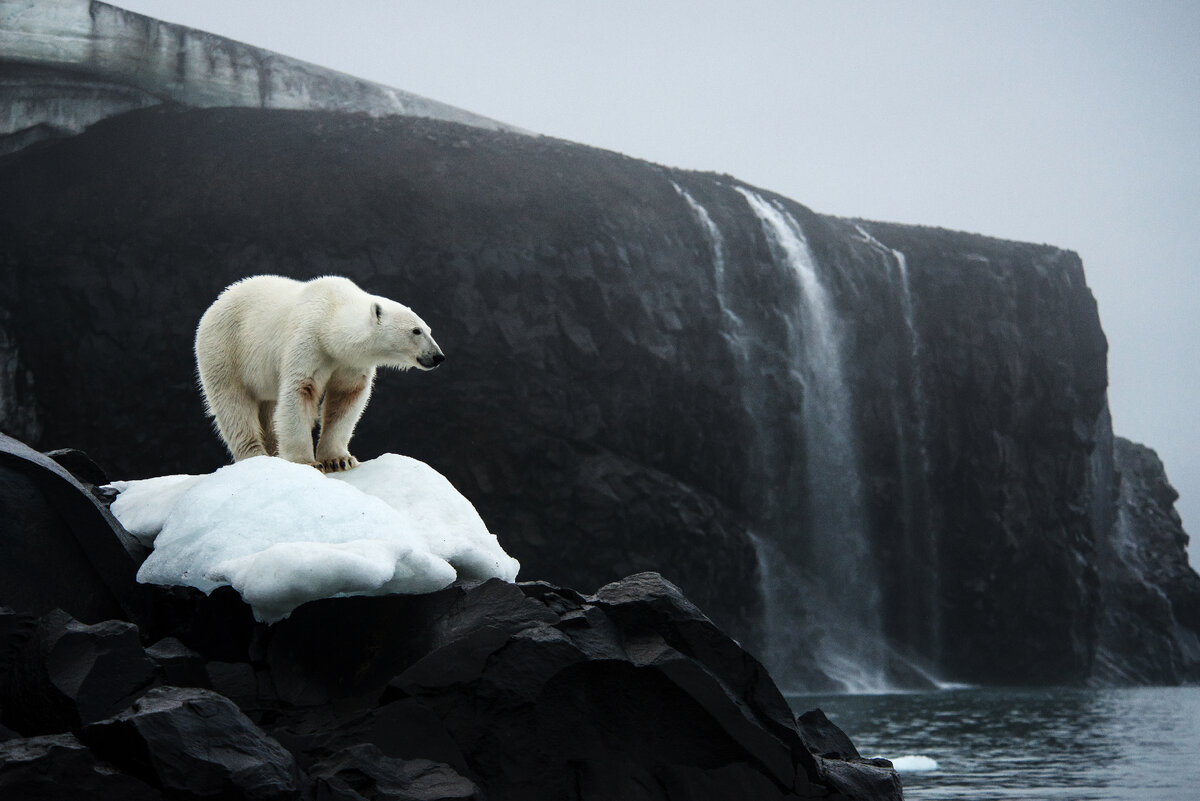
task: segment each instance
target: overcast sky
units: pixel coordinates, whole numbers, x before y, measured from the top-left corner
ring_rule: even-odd
[[[1109,341],[1110,399],[1116,433],[1156,448],[1182,498],[1177,505],[1192,536],[1192,564],[1200,564],[1200,424],[1194,407],[1200,397],[1200,290],[1194,242],[1200,234],[1200,2],[1135,2],[894,2],[519,0],[335,0],[113,0],[118,6],[236,39],[441,101],[527,129],[673,166],[722,172],[793,198],[819,212],[944,227],[1065,247],[1081,254]]]

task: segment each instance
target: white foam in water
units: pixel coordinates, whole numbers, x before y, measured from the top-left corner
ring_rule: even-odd
[[[308,600],[340,596],[430,592],[451,584],[456,577],[516,579],[520,564],[505,553],[471,505],[444,477],[422,462],[389,453],[347,472],[328,477],[312,468],[272,457],[255,457],[200,476],[170,476],[111,484],[121,493],[112,505],[113,514],[145,544],[155,548],[137,573],[141,583],[193,586],[207,593],[225,584],[238,590],[260,620],[274,623]]]
[[[895,770],[900,773],[923,772],[927,772],[937,770],[939,766],[937,761],[927,756],[919,755],[908,755],[890,759]]]

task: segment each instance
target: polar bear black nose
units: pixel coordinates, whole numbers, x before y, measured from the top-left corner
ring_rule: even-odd
[[[437,353],[433,355],[432,360],[433,366],[435,367],[441,364],[446,359],[442,353]]]

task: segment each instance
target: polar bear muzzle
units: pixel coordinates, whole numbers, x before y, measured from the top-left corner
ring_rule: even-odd
[[[427,353],[423,353],[417,360],[419,367],[424,370],[432,370],[442,363],[445,359],[444,354],[435,345],[435,350]]]

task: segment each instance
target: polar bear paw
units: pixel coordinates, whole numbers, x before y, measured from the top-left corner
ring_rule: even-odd
[[[357,467],[360,464],[356,458],[348,454],[340,456],[334,457],[315,462],[314,466],[324,474],[347,471]]]

